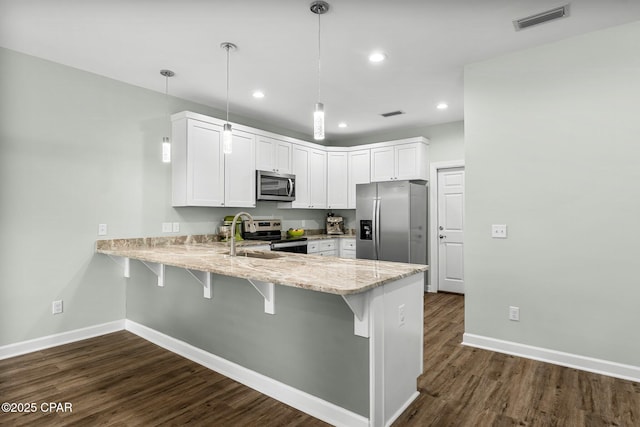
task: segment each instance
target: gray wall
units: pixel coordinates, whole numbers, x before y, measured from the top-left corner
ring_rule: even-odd
[[[0,236],[0,346],[125,318],[125,286],[118,268],[106,257],[94,254],[98,223],[108,223],[110,237],[161,236],[161,222],[181,222],[181,234],[213,232],[224,216],[235,213],[237,209],[195,208],[172,208],[170,193],[170,165],[161,163],[161,139],[170,127],[167,113],[188,110],[220,117],[219,111],[172,97],[165,99],[163,78],[158,74],[161,93],[151,91],[5,49],[0,49]],[[285,227],[322,227],[325,213],[316,211],[280,210],[278,216],[283,217]],[[295,137],[299,135],[236,116],[237,121]],[[261,216],[274,214],[273,204],[264,202],[251,212]],[[64,315],[51,315],[51,301],[64,299]]]
[[[464,147],[464,121],[448,123],[387,133],[376,135],[371,135],[355,139],[349,140],[345,146],[349,146],[394,140],[418,136],[423,136],[429,139],[429,162],[438,162],[454,160],[460,160],[465,158]],[[345,226],[351,228],[355,228],[355,210],[335,210],[335,213],[341,215],[345,218]]]
[[[640,342],[637,338],[637,327],[640,323],[640,284],[637,271],[638,243],[640,236],[640,146],[639,142],[640,58],[638,54],[640,22],[581,36],[467,66],[465,72],[466,227],[465,236],[466,313],[465,330],[469,333],[627,364],[640,366]],[[509,236],[506,240],[490,239],[490,224],[507,224]],[[520,306],[521,322],[509,322],[508,305]]]
[[[367,417],[369,412],[369,340],[353,335],[353,315],[341,296],[282,286],[275,286],[275,315],[264,314],[264,299],[246,280],[217,275],[213,276],[212,299],[203,298],[202,286],[183,269],[168,267],[166,271],[165,287],[157,287],[157,277],[139,262],[132,262],[131,279],[127,280],[127,318],[200,348]]]

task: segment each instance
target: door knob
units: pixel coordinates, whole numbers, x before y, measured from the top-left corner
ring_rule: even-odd
[[[440,239],[446,238],[446,236],[441,234],[439,236]]]
[[[442,226],[437,227],[440,229],[438,230],[442,230],[445,228]]]

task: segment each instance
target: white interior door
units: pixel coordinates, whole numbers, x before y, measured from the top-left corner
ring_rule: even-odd
[[[463,255],[464,233],[464,167],[439,170],[437,175],[438,199],[438,289],[442,291],[460,293],[464,293],[464,262]]]

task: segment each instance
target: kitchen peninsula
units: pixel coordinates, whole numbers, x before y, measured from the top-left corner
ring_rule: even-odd
[[[250,242],[240,242],[237,257],[230,256],[228,244],[210,241],[202,237],[99,240],[96,251],[109,256],[122,266],[127,282],[127,328],[139,335],[273,397],[335,425],[388,425],[417,397],[416,379],[422,372],[424,275],[429,266],[357,259],[347,259],[255,250]]]

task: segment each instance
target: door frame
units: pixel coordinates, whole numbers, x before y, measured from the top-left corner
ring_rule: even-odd
[[[439,248],[437,224],[438,212],[438,172],[442,170],[465,167],[465,161],[463,159],[449,161],[433,162],[430,165],[429,188],[430,186],[429,197],[429,214],[428,218],[429,240],[429,248],[428,252],[429,266],[429,278],[427,291],[433,293],[438,292],[438,255],[438,248]],[[465,189],[465,198],[466,196],[466,187]]]

